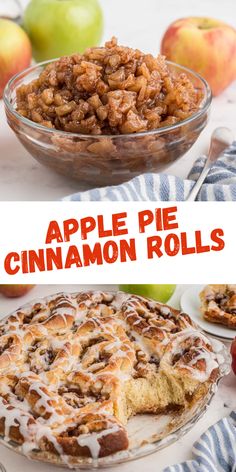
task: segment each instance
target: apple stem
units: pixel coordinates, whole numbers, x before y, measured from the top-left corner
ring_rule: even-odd
[[[198,22],[198,29],[203,30],[207,30],[211,29],[215,27],[215,24],[214,23],[209,21],[209,19],[204,19],[206,20],[202,20]]]

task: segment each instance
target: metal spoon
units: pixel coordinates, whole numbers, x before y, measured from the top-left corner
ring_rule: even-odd
[[[213,164],[232,143],[233,141],[233,135],[230,129],[223,127],[217,127],[214,131],[211,137],[211,141],[207,159],[203,169],[199,177],[191,191],[185,201],[195,201],[198,194],[209,172],[209,171]]]

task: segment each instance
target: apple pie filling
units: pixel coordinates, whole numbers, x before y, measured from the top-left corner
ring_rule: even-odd
[[[224,325],[230,328],[236,329],[236,285],[225,285],[210,285],[206,286],[200,294],[201,304],[201,311],[204,318],[208,321]]]
[[[160,55],[156,57],[128,47],[119,46],[113,37],[104,47],[100,47],[88,49],[83,55],[77,54],[62,58],[46,66],[37,79],[25,85],[21,85],[17,90],[17,111],[23,116],[35,122],[50,128],[79,134],[106,135],[128,134],[152,130],[174,124],[185,119],[198,110],[202,96],[185,74],[175,75],[168,66],[164,57]],[[111,141],[103,142],[103,149],[107,146],[106,153],[114,151]],[[96,145],[99,149],[99,144],[95,142],[91,145],[91,151],[96,153]]]

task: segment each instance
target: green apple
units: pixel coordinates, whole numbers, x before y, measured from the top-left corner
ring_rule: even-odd
[[[30,38],[33,48],[33,56],[36,61],[42,61],[59,57],[65,55],[69,55],[78,52],[82,54],[87,47],[95,46],[100,42],[103,31],[103,15],[98,0],[31,0],[25,11],[23,21],[23,25]]]
[[[152,284],[147,285],[139,284],[134,285],[134,284],[127,284],[123,285],[119,285],[119,289],[122,291],[132,294],[140,295],[146,297],[156,300],[160,302],[165,303],[170,299],[174,292],[176,287],[176,285],[168,284],[160,284],[156,285]]]

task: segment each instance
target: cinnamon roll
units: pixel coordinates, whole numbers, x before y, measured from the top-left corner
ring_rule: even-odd
[[[57,294],[24,306],[1,322],[0,329],[0,433],[7,440],[21,445],[23,452],[38,451],[42,454],[52,454],[62,457],[85,457],[99,458],[127,449],[129,445],[126,424],[131,416],[141,413],[160,413],[187,409],[206,395],[212,383],[216,380],[219,370],[217,359],[210,341],[198,329],[187,315],[166,305],[140,297],[120,293],[84,292],[73,294]]]
[[[201,306],[201,312],[204,318],[208,321],[215,323],[224,325],[229,328],[236,329],[236,285],[226,285],[208,285],[204,288],[200,294]]]

